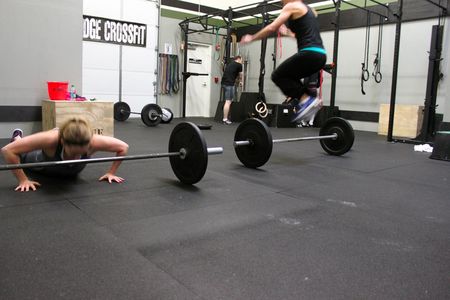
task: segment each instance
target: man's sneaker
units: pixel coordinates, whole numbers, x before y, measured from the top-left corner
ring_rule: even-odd
[[[309,97],[305,102],[298,105],[297,106],[291,122],[295,122],[299,120],[303,120],[306,117],[310,117],[314,116],[317,112],[321,108],[322,102],[319,98]]]
[[[222,124],[229,125],[233,123],[227,119],[222,121],[224,123]]]
[[[12,136],[10,142],[14,142],[15,141],[17,137],[22,137],[23,135],[23,131],[21,129],[17,128],[13,130]]]

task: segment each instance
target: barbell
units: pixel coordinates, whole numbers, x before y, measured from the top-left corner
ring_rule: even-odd
[[[125,102],[121,101],[114,104],[114,119],[121,122],[127,120],[131,114],[137,114],[141,116],[141,119],[146,126],[152,127],[156,126],[160,123],[169,123],[173,118],[173,114],[171,110],[166,108],[162,108],[156,104],[148,104],[144,106],[140,112],[132,112],[129,105]]]
[[[98,163],[116,161],[136,160],[169,157],[170,162],[173,172],[180,181],[185,184],[194,184],[200,181],[203,177],[206,171],[208,162],[208,155],[215,155],[223,153],[223,148],[219,147],[207,148],[205,139],[199,128],[195,124],[188,122],[182,122],[175,126],[170,136],[167,153],[158,153],[135,155],[97,158],[93,158],[74,160],[52,161],[32,163],[0,165],[0,171],[18,169],[29,169],[41,167],[53,167],[63,165]]]
[[[236,130],[233,144],[238,158],[246,167],[253,168],[257,168],[265,164],[269,159],[271,155],[274,142],[275,143],[294,142],[312,140],[319,140],[322,147],[326,152],[332,155],[343,155],[351,149],[354,141],[354,132],[350,123],[344,119],[339,117],[332,117],[325,122],[324,126],[320,129],[319,136],[301,137],[281,139],[273,139],[270,131],[267,125],[262,121],[258,119],[248,119],[241,123]]]

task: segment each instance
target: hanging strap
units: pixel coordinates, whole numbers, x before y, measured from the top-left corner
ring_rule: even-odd
[[[231,34],[232,42],[232,46],[233,52],[232,50],[232,55],[234,58],[237,54],[237,38],[236,34]]]
[[[280,31],[278,31],[277,42],[277,56],[280,60],[282,57],[282,53],[283,53],[282,49],[283,51],[282,39]]]
[[[323,75],[323,69],[320,70],[319,85],[320,83],[319,90],[319,99],[322,99],[322,91]]]
[[[219,43],[219,33],[220,27],[215,27],[216,32],[215,37],[215,46],[214,44],[215,50],[214,59],[218,61],[220,58],[220,52],[222,47],[221,46]]]
[[[277,38],[274,39],[274,44],[273,42],[274,47],[272,55],[271,53],[273,64],[273,70],[275,70],[277,65],[278,49],[278,37],[280,33],[279,34],[279,30],[278,33]]]
[[[172,55],[171,58],[171,66],[170,70],[171,76],[171,92],[175,93],[174,94],[178,93],[179,89],[179,76],[178,78],[179,70],[179,65],[178,56],[176,55]]]
[[[223,74],[225,66],[224,62],[225,50],[225,37],[222,36],[221,42],[220,53],[219,59],[217,60],[220,64],[220,68],[219,68],[222,74]]]
[[[159,74],[161,82],[161,84],[160,88],[161,94],[167,94],[166,87],[166,59],[167,55],[165,54],[161,54],[160,61],[161,59],[160,63],[161,69]]]
[[[170,95],[170,79],[171,81],[170,74],[170,55],[167,55],[166,62],[166,83],[165,90],[166,88],[166,93]]]
[[[370,12],[367,12],[367,17],[366,30],[365,41],[364,58],[364,62],[362,63],[361,82],[361,91],[364,96],[366,94],[364,90],[364,82],[369,80],[370,75],[368,69],[368,61],[370,46]]]
[[[383,25],[384,20],[382,16],[380,16],[379,19],[378,33],[377,50],[374,61],[373,62],[374,69],[372,73],[372,74],[374,78],[377,83],[380,83],[382,79],[381,68],[381,61],[383,30]]]

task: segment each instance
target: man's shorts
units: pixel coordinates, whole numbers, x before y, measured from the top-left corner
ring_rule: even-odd
[[[233,101],[235,92],[235,88],[234,84],[233,86],[222,85],[224,92],[224,100],[229,100]]]

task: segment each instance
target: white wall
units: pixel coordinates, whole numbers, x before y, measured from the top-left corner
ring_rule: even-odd
[[[179,62],[180,78],[180,84],[179,82],[180,89],[177,94],[165,95],[159,95],[158,101],[158,105],[169,108],[173,113],[175,118],[181,115],[182,84],[182,80],[181,73],[183,69],[183,60],[182,62],[183,53],[180,46],[181,42],[181,33],[180,28],[178,24],[180,20],[162,17],[161,19],[160,34],[160,44],[159,51],[164,54],[164,45],[167,43],[172,45],[173,49],[172,54],[178,55]]]
[[[179,56],[180,70],[180,90],[178,94],[168,95],[160,95],[158,105],[169,108],[173,111],[175,117],[180,117],[182,108],[182,98],[183,90],[181,73],[183,70],[183,57],[184,53],[181,49],[181,42],[184,35],[179,26],[181,20],[163,17],[161,18],[160,35],[160,52],[164,53],[164,44],[167,43],[172,44],[173,48],[173,54],[177,54]],[[219,62],[215,60],[216,55],[214,48],[216,41],[216,36],[209,34],[201,34],[193,33],[188,36],[188,42],[195,42],[213,45],[212,54],[213,61],[212,62],[211,81],[216,76],[221,77],[221,66]],[[220,99],[220,80],[218,84],[211,82],[210,109],[210,116],[213,117],[218,103]],[[194,24],[190,24],[190,28],[201,28]]]
[[[119,93],[122,86],[122,100],[130,105],[132,111],[140,112],[144,105],[156,102],[154,83],[157,79],[155,72],[157,68],[157,56],[158,18],[159,10],[155,2],[144,0],[84,0],[83,14],[100,17],[131,22],[147,24],[147,43],[145,48],[83,41],[83,97],[92,98],[117,102],[120,97]],[[120,85],[119,76],[120,72],[122,72],[122,84]],[[122,71],[120,70],[120,58],[122,58]],[[130,117],[140,117],[135,114]],[[122,55],[119,53],[122,47]]]
[[[364,55],[365,28],[344,30],[340,31],[337,85],[336,94],[336,104],[342,110],[378,112],[380,103],[390,103],[395,30],[395,25],[388,25],[384,27],[381,72],[383,76],[382,82],[378,85],[372,78],[364,84],[366,95],[362,95],[360,86],[361,66]],[[424,20],[426,21],[409,22],[402,24],[401,42],[396,103],[401,104],[414,104],[423,105],[425,96],[428,66],[428,53],[430,46],[432,25],[437,24],[437,20]],[[450,63],[450,35],[449,21],[447,18],[442,56],[441,69],[445,76],[439,87],[437,102],[438,106],[437,113],[443,113],[445,122],[450,122],[450,104],[448,100],[450,96],[450,81],[449,77]],[[271,82],[270,77],[273,67],[271,54],[273,50],[273,38],[268,43],[266,58],[265,92],[268,103],[279,103],[285,98],[276,86]],[[250,52],[250,66],[249,91],[258,91],[260,42],[256,42],[243,49],[245,53]],[[328,54],[328,64],[332,61],[333,42],[334,36],[333,32],[323,32],[321,35]],[[370,74],[373,69],[373,60],[377,45],[377,27],[372,27],[370,46],[369,68]],[[296,45],[295,40],[283,37],[283,60],[296,51]],[[324,105],[329,104],[329,100],[331,84],[331,76],[325,73],[323,87]],[[377,123],[354,122],[356,129],[376,131],[378,127]]]

